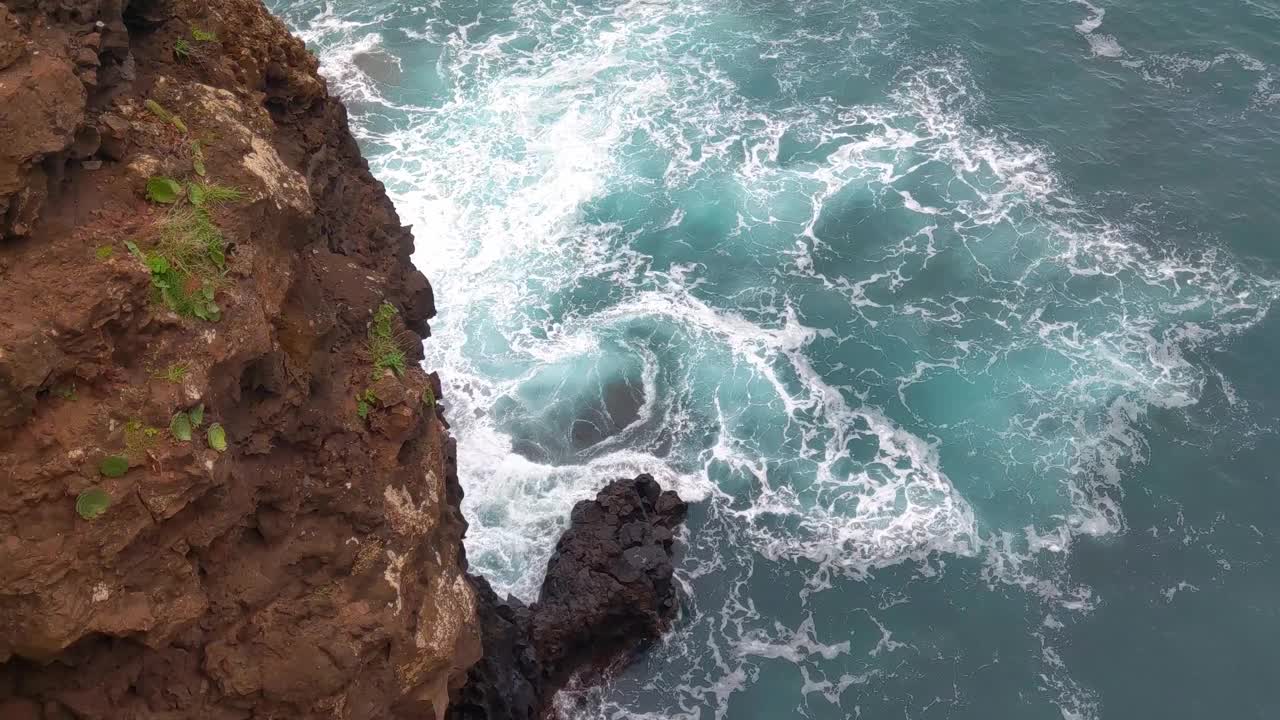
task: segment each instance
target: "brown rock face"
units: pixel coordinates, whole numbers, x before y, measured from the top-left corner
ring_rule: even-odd
[[[435,407],[440,387],[416,366],[433,307],[430,286],[409,262],[412,239],[360,156],[341,105],[330,97],[307,50],[254,0],[5,0],[0,5],[0,348],[0,717],[45,720],[77,718],[442,718],[448,696],[480,654],[474,592],[466,579],[453,444]],[[371,338],[385,302],[382,329],[405,358],[403,374],[382,368]],[[163,202],[145,197],[150,178],[171,177],[181,192]],[[216,34],[216,41],[192,41],[191,27]],[[209,436],[215,422],[226,436],[225,452]],[[102,462],[112,456],[128,462],[123,475]],[[174,415],[195,426],[186,441]]]

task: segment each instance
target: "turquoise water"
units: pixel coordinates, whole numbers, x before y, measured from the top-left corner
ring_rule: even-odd
[[[440,305],[427,365],[440,371],[460,449],[471,562],[502,588],[530,598],[569,507],[612,477],[648,471],[695,501],[679,571],[687,606],[669,640],[604,688],[564,699],[566,715],[579,718],[1123,718],[1274,718],[1280,716],[1280,606],[1279,385],[1271,379],[1280,333],[1272,308],[1280,292],[1280,7],[1270,0],[1040,0],[1016,3],[991,0],[487,0],[415,2],[276,0],[271,4],[316,50],[332,86],[348,103],[361,145],[418,239],[415,260],[435,285]]]

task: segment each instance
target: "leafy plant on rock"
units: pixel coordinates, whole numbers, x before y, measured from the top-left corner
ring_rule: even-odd
[[[111,506],[111,497],[106,491],[95,487],[82,492],[78,495],[75,505],[76,511],[82,519],[92,520],[102,515]]]
[[[149,178],[146,187],[146,196],[149,201],[165,204],[175,204],[182,196],[182,183],[172,178],[161,176],[154,176]]]
[[[170,124],[184,134],[188,133],[188,128],[181,118],[166,109],[153,99],[148,99],[143,102],[146,109],[162,121]]]
[[[402,376],[406,368],[406,354],[395,337],[393,326],[393,321],[398,311],[391,303],[383,302],[376,311],[369,330],[367,348],[373,362],[373,380],[378,379],[385,370],[391,370],[396,376]]]
[[[154,375],[156,379],[164,380],[172,383],[179,384],[184,381],[189,369],[187,363],[172,363]]]
[[[174,439],[181,442],[189,442],[192,438],[192,432],[193,426],[189,414],[185,412],[179,412],[172,417],[170,425],[170,432]]]
[[[126,452],[126,458],[130,461],[140,461],[154,445],[161,432],[159,428],[149,426],[136,418],[125,423],[123,434]]]
[[[190,29],[192,39],[198,42],[217,42],[217,37],[215,33],[204,30],[193,24]]]
[[[379,399],[372,388],[368,388],[357,396],[357,415],[362,420],[366,419],[370,411],[379,404]]]
[[[225,452],[227,449],[227,442],[224,428],[218,423],[214,423],[209,426],[207,433],[207,442],[210,448],[219,452]]]
[[[112,478],[117,478],[123,476],[129,469],[129,461],[126,457],[118,455],[105,457],[99,464],[99,473],[105,477]]]
[[[168,177],[151,177],[147,184],[147,198],[155,202],[174,206],[160,222],[157,245],[150,251],[144,252],[133,242],[125,242],[131,252],[140,259],[150,272],[153,285],[161,302],[178,314],[213,322],[221,319],[221,309],[215,299],[217,289],[223,284],[226,271],[226,241],[209,211],[212,206],[241,199],[243,195],[237,188],[191,182],[186,185]]]

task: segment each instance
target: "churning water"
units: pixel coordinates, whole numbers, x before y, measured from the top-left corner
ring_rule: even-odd
[[[570,507],[612,478],[647,471],[695,501],[679,566],[687,603],[672,636],[608,686],[564,701],[574,718],[1054,718],[1274,718],[1280,716],[1280,495],[1275,474],[1280,385],[1271,379],[1280,328],[1269,312],[1280,293],[1280,7],[1270,0],[969,0],[275,0],[271,5],[314,47],[368,157],[418,241],[415,261],[435,285],[440,309],[426,363],[441,373],[460,451],[470,561],[499,587],[530,599]]]

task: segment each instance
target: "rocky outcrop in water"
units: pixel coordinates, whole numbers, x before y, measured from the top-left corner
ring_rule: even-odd
[[[481,653],[473,589],[466,581],[454,446],[437,408],[438,383],[417,367],[433,306],[431,288],[409,260],[413,240],[362,159],[340,103],[328,95],[313,57],[255,0],[5,0],[0,5],[0,360],[0,717],[9,720],[153,718],[426,718],[442,716],[451,688]]]
[[[448,717],[454,720],[535,720],[548,714],[554,694],[575,676],[587,679],[627,660],[633,653],[659,637],[677,613],[678,601],[672,566],[673,532],[684,519],[688,506],[672,491],[663,491],[651,477],[643,475],[631,480],[615,480],[592,500],[579,502],[572,512],[571,523],[558,542],[536,603],[528,607],[513,597],[502,602],[482,578],[471,578],[477,589],[485,655],[469,673],[466,685],[455,694]]]

